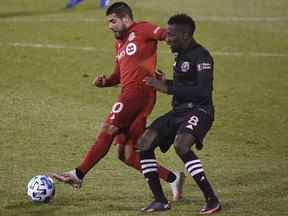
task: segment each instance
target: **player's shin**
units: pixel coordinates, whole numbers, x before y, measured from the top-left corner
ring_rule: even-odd
[[[168,202],[163,192],[162,185],[161,187],[158,170],[158,166],[156,160],[155,155],[153,150],[147,150],[149,151],[144,151],[140,152],[140,161],[142,172],[153,194],[155,201],[163,203],[168,203]]]
[[[81,177],[84,177],[89,170],[100,160],[104,157],[109,150],[113,140],[114,136],[114,135],[109,134],[103,132],[99,134],[95,143],[91,147],[88,151],[80,164],[76,169],[76,171],[80,172],[83,176]]]
[[[171,183],[175,181],[176,179],[176,175],[171,171],[164,167],[160,165],[158,165],[158,169],[159,177],[165,181],[169,183]],[[136,169],[137,170],[142,171],[140,164],[140,157],[139,153],[134,151],[129,157],[126,162],[128,165]]]
[[[216,197],[214,192],[205,174],[203,166],[201,162],[194,152],[191,150],[190,150],[184,154],[180,155],[178,154],[184,163],[187,170],[193,178],[201,190],[206,200]]]

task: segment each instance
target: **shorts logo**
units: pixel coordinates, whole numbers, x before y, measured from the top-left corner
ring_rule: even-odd
[[[134,40],[136,36],[134,32],[131,32],[128,37],[128,41],[133,41]]]
[[[188,121],[188,125],[185,127],[192,130],[194,130],[193,125],[194,127],[198,125],[199,119],[197,116],[192,116]]]
[[[201,64],[197,64],[197,71],[200,71],[198,72],[205,70],[210,70],[212,68],[210,63],[199,63]]]
[[[132,55],[136,53],[137,49],[136,44],[134,43],[129,43],[126,48],[126,51],[127,55],[131,56]]]
[[[112,108],[112,113],[111,111],[112,115],[110,117],[111,120],[115,119],[115,115],[118,113],[120,113],[123,109],[124,105],[122,104],[124,103],[118,102],[114,104]]]
[[[183,62],[181,66],[181,70],[182,72],[186,72],[189,71],[190,67],[190,63],[186,61],[184,62]]]
[[[118,102],[114,104],[112,108],[112,113],[120,113],[123,109],[124,105],[122,104],[124,103]]]

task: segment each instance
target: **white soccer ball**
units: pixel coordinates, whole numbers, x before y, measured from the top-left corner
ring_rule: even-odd
[[[55,194],[55,188],[53,180],[48,176],[43,175],[40,175],[33,177],[29,182],[27,186],[27,193],[33,202],[36,202],[47,203],[52,200]]]

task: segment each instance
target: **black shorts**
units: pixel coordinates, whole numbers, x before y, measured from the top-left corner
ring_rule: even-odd
[[[192,109],[187,109],[183,111],[177,111],[177,112],[173,110],[167,113],[153,121],[149,128],[157,131],[158,135],[153,143],[154,147],[159,146],[162,152],[166,152],[170,147],[172,145],[177,134],[181,134],[185,133],[192,134],[196,139],[196,145],[203,146],[203,140],[212,125],[213,121],[208,113],[204,110],[200,108],[196,108]]]

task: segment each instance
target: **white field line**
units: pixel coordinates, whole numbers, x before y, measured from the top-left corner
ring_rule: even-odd
[[[270,17],[265,17],[261,16],[257,17],[250,17],[230,16],[196,16],[194,17],[196,21],[203,21],[224,22],[288,22],[288,16]],[[65,23],[70,22],[106,22],[105,18],[101,19],[97,18],[73,17],[57,17],[53,16],[53,17],[40,18],[34,17],[36,18],[26,17],[0,18],[0,22],[5,22],[9,23],[14,22],[41,22],[61,22]]]
[[[72,18],[68,17],[52,18],[28,18],[25,17],[21,18],[4,18],[0,19],[0,22],[5,23],[14,23],[12,22],[19,23],[17,22],[24,23],[62,23],[81,22],[88,22],[97,23],[106,22],[106,20],[105,19],[89,18]]]
[[[206,21],[225,22],[279,22],[288,21],[288,16],[270,17],[245,17],[229,16],[225,17],[217,16],[199,16],[195,18],[195,19],[199,21]]]
[[[0,42],[0,46],[18,47],[27,48],[32,48],[53,49],[66,49],[70,50],[89,51],[94,51],[107,53],[111,52],[104,49],[100,49],[96,47],[89,46],[85,47],[79,46],[69,46],[58,44],[50,44],[30,43],[20,43],[22,42],[9,43],[5,44]],[[212,54],[216,56],[239,56],[260,57],[288,57],[288,53],[279,53],[259,52],[247,52],[227,51],[211,51]],[[159,53],[169,53],[166,51],[162,51]]]

